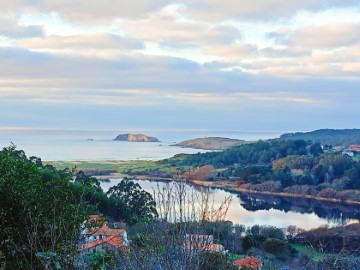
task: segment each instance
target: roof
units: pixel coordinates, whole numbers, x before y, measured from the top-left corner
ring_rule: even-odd
[[[107,224],[103,224],[101,228],[97,229],[88,229],[86,232],[86,234],[89,234],[95,236],[103,235],[104,236],[113,236],[124,235],[126,231],[124,230],[126,229],[112,229],[107,226]]]
[[[80,250],[90,249],[96,246],[103,244],[107,244],[115,248],[119,248],[123,245],[124,241],[123,239],[117,236],[111,236],[106,238],[90,242],[80,246]]]
[[[360,152],[360,145],[352,144],[354,145],[350,145],[348,149],[353,152]]]
[[[255,257],[251,256],[243,259],[237,260],[233,262],[235,265],[240,267],[244,266],[251,269],[258,269],[260,268],[262,264],[261,260],[260,260]]]
[[[88,222],[94,221],[98,221],[102,220],[102,217],[99,215],[89,215],[88,218]]]

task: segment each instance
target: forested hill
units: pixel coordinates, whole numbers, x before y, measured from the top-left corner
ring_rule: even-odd
[[[339,130],[335,129],[321,129],[315,131],[309,132],[305,132],[289,133],[281,135],[280,138],[282,140],[309,140],[313,142],[318,142],[323,145],[344,146],[348,146],[352,144],[360,144],[360,129],[343,129]]]
[[[242,145],[233,147],[220,152],[213,152],[191,155],[180,161],[173,161],[180,163],[180,165],[200,166],[210,164],[218,168],[231,166],[235,164],[241,165],[254,164],[271,164],[274,160],[291,155],[309,155],[307,154],[317,155],[322,152],[322,150],[319,143],[313,144],[311,142],[307,142],[303,140],[280,141],[276,140],[272,140],[268,141],[259,141],[255,143]],[[165,160],[162,162],[173,162],[170,160]]]
[[[187,167],[191,167],[196,168],[192,174],[198,175],[199,170],[207,168],[210,164],[217,169],[217,174],[209,175],[206,180],[211,180],[226,179],[233,182],[236,182],[239,187],[250,190],[270,192],[284,192],[289,194],[293,194],[327,198],[336,198],[340,200],[353,200],[360,201],[360,162],[354,160],[350,157],[338,152],[331,152],[323,153],[320,143],[312,143],[311,141],[297,140],[271,140],[267,141],[261,141],[251,144],[236,146],[221,152],[201,153],[190,155],[180,159],[172,159],[160,161],[172,166]],[[190,179],[193,177],[190,172]]]

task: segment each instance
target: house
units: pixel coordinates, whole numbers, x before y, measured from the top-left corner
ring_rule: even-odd
[[[347,155],[351,157],[355,156],[354,155],[354,152],[350,151],[349,149],[345,149],[344,151],[343,149],[342,155]]]
[[[213,243],[213,239],[214,240],[212,235],[192,234],[186,234],[183,246],[185,250],[187,250],[191,252],[198,252],[202,251],[213,252],[225,253],[225,249],[223,245]]]
[[[128,248],[129,244],[126,231],[124,227],[126,226],[122,223],[121,223],[122,228],[116,228],[120,225],[118,222],[115,227],[114,225],[109,223],[106,219],[100,216],[96,215],[90,215],[86,221],[82,225],[81,237],[80,242],[79,249],[80,251],[91,250],[95,251],[100,249],[104,250],[105,249],[122,250]]]
[[[239,267],[239,269],[249,269],[260,270],[262,266],[262,264],[261,260],[260,260],[255,257],[251,256],[243,259],[236,260],[232,263],[235,265]]]
[[[350,145],[348,149],[350,151],[354,153],[354,154],[356,153],[360,153],[360,145],[354,144],[352,145]]]
[[[112,236],[97,240],[80,245],[79,250],[82,251],[92,251],[94,252],[99,251],[116,250],[123,251],[129,249],[127,248],[129,247],[124,245],[124,240],[121,238],[117,236]]]

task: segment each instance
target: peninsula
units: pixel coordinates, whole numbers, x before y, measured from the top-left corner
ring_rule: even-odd
[[[150,137],[144,134],[130,134],[126,133],[128,134],[121,134],[117,136],[114,140],[117,141],[121,141],[138,142],[159,142],[158,138],[154,137]]]
[[[182,147],[199,149],[208,150],[223,150],[234,146],[243,144],[248,143],[244,140],[232,139],[228,138],[218,137],[207,137],[203,138],[198,138],[190,140],[183,141],[174,145],[174,146],[178,146]]]

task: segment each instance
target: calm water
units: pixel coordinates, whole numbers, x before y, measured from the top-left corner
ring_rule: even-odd
[[[315,200],[310,200],[288,199],[271,196],[255,196],[243,194],[230,193],[219,189],[211,189],[211,202],[214,202],[215,208],[220,206],[226,197],[232,196],[232,200],[227,214],[226,219],[238,224],[243,224],[247,226],[251,226],[255,224],[264,225],[272,225],[277,227],[284,228],[290,225],[295,225],[304,229],[309,229],[318,227],[326,224],[331,226],[338,225],[343,225],[360,221],[360,209],[355,209],[351,206],[341,206],[331,203],[321,203]],[[167,183],[161,182],[139,181],[134,181],[141,185],[143,189],[152,194],[158,187],[162,188]],[[103,190],[107,190],[112,186],[118,183],[121,179],[111,179],[109,183],[102,183]],[[204,188],[188,186],[187,188],[189,193],[193,192],[201,192]]]
[[[180,141],[200,137],[218,136],[250,140],[266,139],[278,137],[282,133],[274,132],[250,132],[228,131],[211,131],[183,130],[162,131],[156,130],[150,131],[128,130],[60,130],[0,129],[0,148],[8,146],[13,143],[20,149],[24,150],[27,156],[35,156],[39,157],[43,160],[133,160],[137,159],[144,160],[157,160],[171,157],[180,153],[186,153],[191,154],[205,151],[200,150],[170,146],[170,145]],[[148,135],[157,137],[161,142],[157,143],[141,143],[112,141],[120,133],[144,133]]]

